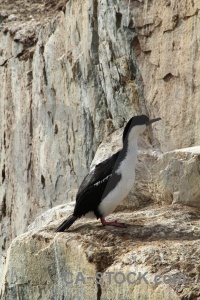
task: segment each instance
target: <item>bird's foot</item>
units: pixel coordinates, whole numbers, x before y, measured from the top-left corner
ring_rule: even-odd
[[[127,227],[124,223],[120,223],[116,221],[107,221],[103,218],[100,218],[101,222],[103,226],[113,226],[122,228],[126,228]]]

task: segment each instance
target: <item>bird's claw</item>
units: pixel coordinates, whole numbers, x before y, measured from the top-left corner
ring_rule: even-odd
[[[112,226],[116,227],[125,228],[127,227],[124,223],[120,223],[116,221],[107,221],[103,218],[101,218],[101,222],[103,226]]]

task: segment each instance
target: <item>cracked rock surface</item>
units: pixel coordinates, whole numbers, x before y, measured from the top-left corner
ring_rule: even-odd
[[[13,241],[8,251],[1,284],[2,299],[14,299],[23,295],[24,299],[35,299],[47,297],[49,299],[80,299],[84,298],[106,299],[198,299],[200,279],[199,274],[200,252],[200,214],[195,201],[186,203],[194,207],[185,206],[184,200],[193,196],[197,190],[191,184],[191,189],[187,190],[188,182],[191,177],[191,172],[196,176],[196,168],[199,155],[199,147],[161,154],[157,152],[141,137],[139,141],[139,159],[136,170],[136,182],[131,192],[118,208],[107,219],[126,223],[126,228],[103,227],[100,222],[82,218],[78,220],[65,233],[55,233],[55,228],[69,216],[73,210],[74,203],[57,206],[47,211],[36,219],[29,227],[29,232],[21,235]],[[120,148],[122,132],[121,128],[108,137],[99,147],[90,168]],[[177,185],[177,189],[182,193],[181,201],[171,201],[171,194],[169,190],[174,190],[174,179],[173,174],[181,171],[180,182],[184,182],[185,187]],[[171,180],[163,182],[169,172]],[[150,174],[145,181],[145,172]],[[145,163],[145,168],[141,168],[141,163]],[[158,196],[155,200],[151,195]],[[99,285],[96,280],[100,280]]]
[[[199,49],[200,1],[140,0],[76,0],[60,1],[48,0],[22,1],[0,0],[0,196],[0,246],[2,257],[0,264],[1,275],[7,254],[8,258],[4,276],[10,284],[4,286],[4,298],[9,296],[16,300],[17,294],[35,294],[37,300],[45,291],[51,297],[67,293],[65,284],[55,285],[68,265],[66,254],[72,263],[72,254],[77,248],[77,258],[83,271],[86,266],[91,274],[99,270],[96,262],[88,262],[87,252],[91,260],[93,249],[86,251],[79,235],[90,231],[90,222],[77,232],[71,233],[73,246],[57,235],[55,241],[52,231],[33,229],[68,214],[70,208],[62,205],[74,200],[79,185],[89,169],[97,149],[107,136],[123,127],[131,116],[143,113],[163,119],[143,135],[140,150],[135,187],[118,210],[118,216],[129,223],[140,220],[135,210],[145,212],[143,219],[145,226],[135,231],[134,226],[128,228],[134,241],[138,239],[137,247],[146,247],[150,243],[158,263],[167,257],[167,264],[172,266],[172,272],[177,272],[175,261],[181,262],[180,269],[189,275],[189,284],[184,286],[152,285],[122,286],[116,297],[127,299],[132,290],[137,299],[142,290],[153,299],[198,299],[199,287],[198,254],[198,237],[192,238],[198,232],[199,192],[199,171],[200,117],[199,94],[200,78]],[[127,262],[132,246],[139,260],[139,249],[117,234],[118,245],[114,245],[119,253],[109,266],[109,251],[105,250],[108,257],[104,264],[106,270],[121,268],[127,272],[130,266],[121,262],[127,253]],[[184,221],[170,232],[169,225],[160,231],[159,224],[163,224],[165,211],[173,225],[173,207],[177,207],[176,222],[190,210],[196,215],[197,220]],[[108,290],[106,286],[97,287],[91,283],[87,291],[80,287],[80,298],[92,293],[99,299],[105,297],[111,298],[115,288]],[[117,231],[112,228],[100,228],[98,223],[93,223],[89,239],[93,244],[99,233],[101,239],[107,235],[114,240],[111,233]],[[96,155],[96,162],[120,146],[116,135],[110,149],[104,144]],[[6,253],[13,239],[26,231],[29,225],[36,235],[31,231],[13,241],[10,252]],[[149,225],[151,236],[158,235],[158,241],[148,241],[149,236],[144,235]],[[26,269],[20,269],[22,258],[20,251],[24,253]],[[148,208],[154,217],[155,226],[150,225]],[[149,257],[149,265],[139,265],[145,270],[155,263]],[[54,253],[56,244],[59,250],[58,262]],[[72,286],[69,293],[77,292],[77,286]],[[163,212],[157,221],[157,209]],[[167,272],[160,263],[159,271]],[[39,269],[45,259],[44,271]],[[65,267],[60,269],[59,258]],[[53,286],[55,290],[50,289],[51,277]],[[52,269],[51,260],[57,267]],[[147,242],[143,244],[142,233]],[[101,251],[94,255],[102,257]],[[123,245],[124,253],[118,248]],[[49,250],[50,262],[46,255]],[[35,280],[30,274],[36,274]],[[39,255],[33,257],[34,251]],[[172,240],[166,237],[171,234]]]
[[[54,230],[60,224],[61,220],[45,224],[43,228],[35,228],[15,239],[8,252],[6,268],[4,270],[4,280],[5,284],[2,289],[2,299],[16,299],[21,295],[26,299],[72,299],[154,299],[199,299],[199,288],[200,240],[200,214],[195,209],[174,204],[162,206],[151,205],[133,212],[120,212],[110,215],[108,219],[116,219],[127,224],[127,228],[103,227],[99,221],[89,221],[82,218],[75,223],[67,232],[55,234]],[[97,272],[102,272],[104,281],[99,285],[95,285],[95,277]],[[139,273],[144,274],[147,272],[146,277],[133,285],[133,281],[137,279]],[[159,276],[159,284],[155,283],[155,276]],[[136,273],[134,277],[129,277],[131,272]],[[183,277],[185,281],[178,280]]]

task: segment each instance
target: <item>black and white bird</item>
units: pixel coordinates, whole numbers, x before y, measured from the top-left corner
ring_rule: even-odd
[[[73,214],[66,219],[56,230],[56,232],[62,232],[70,227],[74,223],[76,219],[83,217],[93,217],[100,218],[101,222],[104,226],[108,225],[109,226],[124,227],[124,224],[116,222],[106,221],[105,217],[109,215],[127,195],[132,188],[135,178],[135,169],[137,157],[137,141],[139,134],[143,132],[146,128],[146,127],[154,122],[161,120],[161,118],[151,119],[151,120],[145,115],[139,115],[131,118],[125,127],[123,134],[123,148],[119,151],[104,161],[98,164],[84,179],[78,191],[76,198],[76,202]]]

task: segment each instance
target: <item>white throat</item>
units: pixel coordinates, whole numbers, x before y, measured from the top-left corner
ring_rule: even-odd
[[[129,151],[134,147],[137,147],[137,140],[140,134],[145,131],[146,127],[145,123],[144,125],[137,125],[132,128],[128,134],[127,139],[125,142],[125,148],[126,146]]]
[[[131,152],[135,154],[136,152],[137,154],[137,147],[138,143],[137,139],[138,137],[133,138],[135,139],[131,138],[130,141],[128,138],[128,141],[127,152]]]

